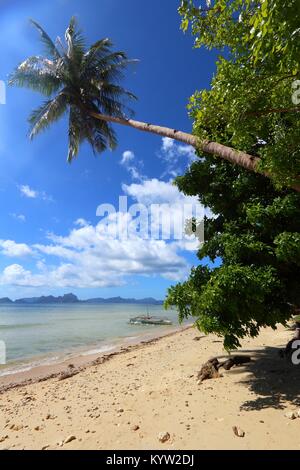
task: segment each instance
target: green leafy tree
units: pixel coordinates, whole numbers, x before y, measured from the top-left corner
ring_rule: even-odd
[[[31,22],[39,31],[47,53],[46,57],[36,56],[30,57],[18,66],[10,78],[10,84],[29,88],[38,91],[49,99],[30,115],[31,137],[35,137],[40,132],[69,112],[69,143],[68,162],[72,160],[78,153],[80,144],[85,140],[89,142],[95,152],[100,152],[108,148],[113,149],[117,143],[116,135],[111,125],[112,123],[128,126],[138,130],[172,138],[193,146],[201,151],[218,156],[252,171],[268,173],[268,169],[260,169],[260,158],[244,152],[242,148],[236,147],[238,150],[198,135],[194,135],[173,129],[137,121],[130,118],[131,112],[126,106],[126,100],[136,99],[134,95],[123,88],[119,83],[129,62],[124,52],[113,52],[111,40],[105,39],[99,40],[88,49],[73,17],[65,34],[65,42],[58,39],[55,43],[36,21]],[[300,187],[297,180],[290,182],[300,192]]]
[[[277,323],[285,325],[300,303],[300,195],[290,190],[276,191],[270,181],[262,176],[251,173],[210,156],[193,163],[186,175],[177,178],[176,182],[180,190],[189,195],[198,195],[200,202],[211,209],[216,216],[205,217],[205,241],[199,250],[198,257],[204,263],[208,256],[213,265],[209,267],[202,264],[193,269],[187,281],[170,288],[166,302],[167,307],[176,306],[182,319],[193,315],[197,327],[206,333],[215,333],[224,337],[224,345],[226,349],[232,349],[240,345],[239,340],[247,335],[256,336],[261,327],[268,326],[275,328]]]
[[[203,139],[214,140],[250,153],[259,158],[259,167],[261,171],[270,174],[277,185],[281,187],[288,184],[299,182],[300,170],[300,81],[300,22],[300,2],[296,0],[217,0],[197,2],[190,0],[183,0],[179,10],[182,16],[182,27],[185,31],[190,24],[195,38],[195,47],[216,48],[221,52],[217,63],[217,71],[212,81],[212,89],[194,93],[189,104],[191,114],[194,119],[194,134]]]
[[[198,195],[200,202],[211,209],[214,215],[205,219],[205,243],[199,248],[198,256],[202,263],[193,269],[187,281],[170,288],[165,306],[176,306],[182,319],[192,315],[199,329],[207,333],[215,333],[224,337],[224,347],[230,350],[239,346],[241,337],[257,335],[261,327],[268,326],[275,328],[278,323],[285,325],[300,305],[300,195],[283,187],[296,182],[300,173],[300,132],[299,105],[292,104],[292,82],[299,77],[299,1],[267,0],[261,1],[239,0],[226,1],[215,0],[197,7],[193,1],[183,1],[180,11],[183,16],[182,26],[185,30],[191,24],[196,46],[216,47],[224,51],[218,62],[211,89],[195,93],[190,102],[190,111],[194,121],[194,133],[200,137],[238,147],[259,157],[259,168],[271,173],[274,184],[263,176],[249,172],[202,152],[199,160],[194,163],[184,176],[177,178],[176,183],[180,190],[189,195]],[[211,267],[205,266],[206,256],[211,260]]]

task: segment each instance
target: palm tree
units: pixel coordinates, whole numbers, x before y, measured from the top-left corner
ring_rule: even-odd
[[[258,172],[259,158],[215,142],[200,139],[194,135],[177,130],[134,120],[130,118],[132,112],[126,105],[126,100],[133,100],[137,98],[118,84],[123,77],[123,72],[130,62],[124,52],[112,52],[112,42],[108,39],[100,39],[87,50],[84,38],[79,30],[73,16],[65,33],[65,45],[59,37],[55,43],[37,22],[31,21],[41,35],[48,57],[34,56],[30,57],[18,66],[11,76],[9,82],[12,85],[27,87],[41,93],[49,98],[37,109],[33,111],[29,118],[31,128],[30,137],[32,138],[69,111],[69,142],[68,159],[69,163],[78,153],[80,144],[85,140],[89,142],[95,153],[103,151],[108,148],[115,149],[117,142],[116,135],[111,125],[113,123],[128,126],[141,131],[152,133],[173,139],[195,147],[196,149],[222,158],[249,170]],[[294,187],[299,191],[300,187]]]

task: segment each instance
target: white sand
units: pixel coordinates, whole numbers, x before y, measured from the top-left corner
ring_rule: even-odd
[[[6,391],[0,395],[0,448],[21,449],[41,449],[46,446],[50,449],[300,449],[300,418],[291,420],[284,416],[285,412],[300,408],[299,384],[300,370],[279,358],[277,348],[284,346],[292,333],[281,328],[276,333],[269,329],[264,330],[258,338],[244,341],[242,352],[252,356],[253,362],[223,372],[223,378],[208,380],[197,386],[196,376],[203,362],[213,356],[224,355],[220,339],[213,336],[203,337],[198,341],[194,341],[195,336],[202,336],[196,329],[191,328],[113,356],[101,365],[89,366],[73,377],[60,381],[56,378]],[[170,434],[170,440],[163,444],[158,441],[158,433],[166,431]],[[245,433],[245,437],[235,437],[232,426],[239,426]],[[77,438],[69,443],[60,445],[71,434]]]

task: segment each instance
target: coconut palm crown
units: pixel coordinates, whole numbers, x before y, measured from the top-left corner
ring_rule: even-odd
[[[127,119],[133,112],[126,105],[127,100],[137,99],[134,95],[119,85],[124,70],[130,62],[124,52],[112,51],[112,42],[108,39],[101,39],[87,49],[85,40],[77,26],[76,20],[73,16],[65,33],[65,43],[59,38],[54,42],[37,22],[30,20],[38,30],[47,53],[47,57],[35,56],[30,57],[18,66],[10,77],[9,84],[29,88],[43,94],[48,98],[39,108],[34,110],[29,117],[30,128],[30,138],[34,138],[37,134],[68,113],[69,121],[69,140],[68,159],[69,163],[78,153],[80,144],[86,140],[92,146],[94,153],[102,152],[108,148],[115,149],[117,142],[116,135],[109,122],[95,118],[91,113],[102,114],[123,119]]]

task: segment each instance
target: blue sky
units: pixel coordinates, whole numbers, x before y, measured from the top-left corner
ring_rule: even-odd
[[[7,88],[6,105],[0,105],[0,296],[18,297],[45,294],[60,294],[72,291],[82,298],[98,296],[152,297],[163,298],[168,287],[178,280],[184,279],[191,265],[197,263],[195,253],[184,249],[180,243],[138,240],[114,243],[98,238],[96,209],[99,204],[110,203],[118,207],[119,195],[128,195],[130,203],[184,202],[183,197],[171,185],[173,176],[184,171],[193,157],[191,149],[154,136],[126,128],[116,127],[119,143],[117,151],[104,153],[96,158],[87,144],[82,146],[78,159],[70,165],[66,163],[67,147],[67,123],[64,119],[30,143],[28,136],[27,117],[31,110],[40,104],[43,97],[25,89]],[[5,49],[0,58],[0,79],[5,80],[14,67],[28,56],[42,54],[43,50],[37,32],[29,23],[29,18],[33,18],[41,24],[53,38],[63,35],[71,16],[76,15],[89,44],[103,37],[111,38],[117,49],[126,51],[129,57],[139,59],[139,63],[129,68],[124,84],[140,98],[135,105],[135,118],[187,131],[192,130],[186,107],[189,96],[197,89],[208,88],[215,66],[216,54],[194,49],[191,35],[180,32],[180,18],[177,12],[178,0],[154,0],[150,2],[138,0],[79,0],[1,1],[0,30]]]

